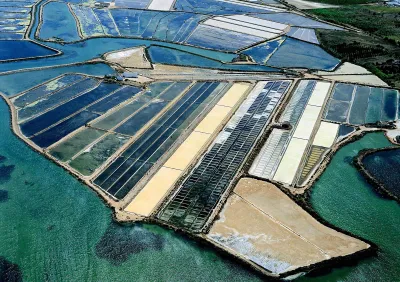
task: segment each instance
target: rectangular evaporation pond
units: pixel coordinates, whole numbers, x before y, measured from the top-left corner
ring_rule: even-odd
[[[179,17],[177,17],[171,22],[170,27],[172,26],[172,30],[171,28],[168,29],[167,36],[167,40],[170,41],[174,42],[178,42],[180,43],[185,41],[187,37],[191,34],[198,25],[200,21],[208,17],[206,15],[192,14],[187,13]]]
[[[100,23],[94,13],[90,7],[87,7],[75,5],[71,5],[71,7],[73,11],[78,19],[82,30],[83,35],[87,37],[91,36],[102,35],[104,34],[102,27]]]
[[[125,119],[127,118],[138,110],[150,101],[150,99],[146,97],[142,96],[140,97],[139,97],[135,100],[115,111],[92,124],[93,127],[99,128],[105,130],[109,130],[114,127]]]
[[[130,139],[121,135],[113,134],[109,134],[101,140],[95,144],[91,146],[69,163],[70,166],[82,174],[86,176],[91,175],[99,167],[109,158],[122,146]]]
[[[69,138],[63,141],[50,149],[49,152],[52,156],[64,162],[70,159],[75,155],[82,150],[91,143],[105,134],[105,131],[98,130],[91,128],[85,128],[76,134]]]
[[[151,0],[116,0],[115,3],[116,6],[119,7],[135,8],[144,9],[147,7],[150,1]]]
[[[170,86],[174,83],[172,82],[154,82],[149,85],[149,89],[142,95],[145,95],[147,97],[154,98],[161,94],[164,91]]]
[[[176,0],[152,0],[148,8],[148,9],[157,10],[169,11],[172,7],[175,1]]]
[[[29,13],[12,13],[4,12],[0,12],[0,18],[9,19],[29,19]]]
[[[111,194],[118,198],[123,198],[136,184],[144,175],[148,171],[142,168],[144,165],[148,169],[152,167],[151,163],[155,162],[166,152],[179,136],[179,134],[174,135],[175,131],[195,109],[210,95],[213,90],[217,87],[218,83],[198,83],[198,86],[192,87],[178,103],[177,103],[144,133],[121,155],[123,157],[135,160],[129,168],[122,166],[116,169],[112,166],[103,172],[109,175],[119,175],[119,177],[111,177],[102,181],[99,180],[104,179],[101,175],[95,181],[95,183]]]
[[[42,46],[31,41],[25,40],[17,40],[13,41],[0,41],[0,60],[20,59],[25,58],[31,57],[42,56],[55,55],[56,51]],[[16,15],[15,13],[12,15]]]
[[[98,18],[104,30],[107,35],[115,36],[119,36],[120,35],[115,23],[114,22],[110,13],[108,9],[103,10],[97,9],[92,10],[94,11]]]
[[[371,88],[371,92],[369,97],[368,106],[366,117],[366,123],[375,123],[381,120],[382,104],[383,94],[384,92],[382,88]]]
[[[223,29],[216,27],[204,25],[200,24],[185,42],[189,44],[202,47],[218,50],[227,51],[233,51],[247,47],[256,43],[262,41],[262,39],[258,37],[237,32]]]
[[[393,89],[384,89],[383,103],[383,107],[381,115],[381,121],[392,121],[396,119],[396,114],[398,106],[397,104],[398,102],[398,91]]]
[[[87,111],[83,111],[70,118],[65,120],[56,126],[29,139],[34,142],[34,143],[43,148],[48,147],[82,126],[83,126],[90,121],[98,117],[99,115]]]
[[[0,7],[0,12],[4,12],[19,13],[27,13],[31,10],[29,8],[27,9],[28,8],[18,7]]]
[[[21,125],[20,124],[21,130],[25,136],[30,136],[35,134],[43,130],[65,118],[81,110],[92,103],[104,97],[115,90],[120,87],[118,84],[101,83],[98,87],[76,98],[71,100],[66,103],[43,114]]]
[[[335,85],[334,93],[333,94],[332,99],[340,101],[351,101],[352,99],[353,93],[355,86],[356,85],[339,83]]]
[[[171,41],[172,41],[179,31],[180,31],[189,27],[186,25],[186,21],[190,19],[193,15],[188,13],[173,13],[170,18],[169,16],[168,19],[168,23],[164,25],[161,21],[160,23],[157,30],[154,34],[153,38],[156,38],[160,40]]]
[[[184,121],[188,119],[191,114],[208,96],[215,89],[218,84],[214,83],[206,86],[204,88],[199,90],[194,96],[198,97],[197,100],[189,105],[189,101],[180,107],[184,108],[184,112],[178,111],[167,120],[165,122],[160,128],[159,132],[155,132],[151,137],[147,139],[151,144],[146,143],[141,145],[135,153],[138,157],[138,162],[143,162],[147,164],[152,163],[156,163],[162,155],[166,153],[181,134],[184,129],[179,127]],[[114,189],[123,184],[119,190],[114,194],[118,198],[122,198],[132,189],[143,176],[141,171],[135,172],[132,171],[135,175],[132,180],[130,175],[129,181],[124,183],[124,177],[117,181],[114,186],[109,189],[109,193],[114,193]],[[164,129],[167,124],[171,124],[170,127],[165,130]]]
[[[338,101],[331,99],[328,105],[328,109],[326,113],[325,119],[332,121],[339,122],[347,122],[347,118],[349,113],[350,103],[348,102],[342,101]]]
[[[277,170],[273,179],[281,182],[291,184],[294,179],[304,153],[308,144],[308,140],[292,138],[290,142],[283,158]]]
[[[28,8],[32,6],[33,4],[28,1],[10,1],[4,2],[6,1],[2,1],[1,4],[1,6],[6,7],[26,7]],[[35,2],[34,0],[33,2]]]
[[[296,89],[296,90],[285,109],[284,113],[280,119],[281,122],[289,122],[293,127],[297,123],[307,104],[311,95],[312,94],[316,84],[316,80],[302,80]]]
[[[89,107],[88,110],[94,112],[103,114],[112,108],[133,97],[139,93],[142,89],[134,86],[126,86],[128,87],[123,87],[119,89],[113,94],[105,98],[99,102],[94,105]]]
[[[17,107],[21,108],[41,98],[59,90],[69,85],[70,84],[75,83],[83,79],[83,75],[73,74],[71,75],[66,75],[56,79],[48,82],[40,86],[28,91],[25,93],[17,97],[13,100],[13,104]]]
[[[145,125],[152,119],[169,104],[169,101],[165,101],[156,99],[149,104],[144,107],[137,113],[126,121],[120,126],[114,130],[115,132],[128,135],[134,135]]]
[[[174,84],[163,93],[160,96],[160,92],[164,91],[170,84],[166,84],[156,83],[147,92],[142,95],[153,98],[158,97],[159,98],[154,99],[147,105],[141,109],[134,115],[117,128],[116,127],[115,132],[128,135],[134,135],[146,124],[163,109],[169,104],[169,101],[161,98],[164,94],[168,97],[172,97],[172,95],[179,96],[186,87],[181,90],[182,85],[178,83]]]
[[[80,39],[76,22],[67,5],[67,3],[63,2],[49,2],[42,6],[43,8],[43,13],[42,24],[40,28],[40,32],[39,37],[42,39],[53,39],[57,38],[63,41],[68,42],[75,41]]]
[[[349,117],[349,123],[357,125],[364,124],[365,122],[366,112],[368,107],[368,103],[370,92],[370,87],[364,86],[357,86]]]
[[[121,35],[130,36],[141,37],[141,35],[144,31],[153,18],[157,13],[156,11],[129,10],[125,9],[111,9],[110,12],[113,17],[116,24],[119,30]]]
[[[177,192],[171,200],[157,216],[160,220],[167,221],[169,224],[195,232],[200,232],[218,203],[243,163],[252,147],[268,121],[272,112],[291,83],[287,81],[277,81],[272,83],[261,83],[261,90],[258,84],[238,110],[215,140],[206,153],[182,184]],[[272,90],[276,86],[281,89],[277,91]]]
[[[194,87],[193,86],[187,94],[166,113],[143,134],[122,154],[123,157],[130,158],[135,158],[143,157],[143,155],[146,151],[152,153],[147,147],[154,146],[155,142],[162,140],[166,140],[165,138],[169,136],[168,134],[172,134],[175,129],[169,130],[168,129],[169,126],[173,126],[177,121],[177,120],[183,113],[191,111],[189,106],[196,103],[193,103],[198,100],[199,94],[204,93],[205,89],[206,89],[210,86],[209,83],[200,83]]]
[[[21,121],[28,119],[49,109],[55,106],[63,103],[76,96],[84,93],[97,86],[99,82],[97,79],[89,78],[79,82],[57,92],[52,92],[52,94],[45,97],[33,103],[26,106],[22,109],[18,111],[18,120]]]
[[[173,85],[167,90],[158,97],[161,99],[167,101],[171,101],[173,100],[181,94],[191,83],[192,82],[177,82]]]

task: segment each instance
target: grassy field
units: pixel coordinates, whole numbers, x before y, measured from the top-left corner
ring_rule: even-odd
[[[356,5],[332,9],[322,9],[308,10],[312,13],[322,19],[344,25],[353,26],[366,32],[364,33],[323,30],[318,30],[317,34],[324,49],[337,57],[363,66],[391,85],[396,87],[400,87],[400,8],[395,8],[380,6],[360,6]]]
[[[400,43],[400,8],[380,6],[365,6],[355,5],[353,6],[348,6],[339,8],[319,9],[310,10],[310,12],[322,19],[337,23],[350,25],[363,30],[369,33],[383,38],[392,39]]]

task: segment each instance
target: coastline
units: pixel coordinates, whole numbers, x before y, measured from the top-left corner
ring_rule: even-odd
[[[359,152],[357,156],[355,156],[353,160],[353,164],[355,165],[358,170],[366,180],[374,188],[377,193],[387,199],[393,200],[400,204],[400,197],[395,195],[389,190],[385,186],[385,185],[375,178],[365,167],[363,163],[363,159],[368,156],[374,153],[385,151],[400,150],[398,146],[396,147],[388,147],[380,149],[365,149]]]
[[[361,250],[352,254],[341,257],[334,257],[324,261],[284,273],[278,276],[274,275],[258,265],[238,255],[231,252],[227,249],[217,245],[206,238],[202,233],[198,234],[194,234],[166,224],[153,218],[146,218],[129,214],[130,220],[125,217],[126,213],[122,211],[120,206],[121,202],[113,200],[98,188],[91,184],[90,181],[84,179],[77,173],[68,168],[67,166],[43,152],[43,150],[31,142],[20,132],[19,127],[16,121],[16,111],[9,98],[2,93],[0,95],[6,102],[9,108],[11,119],[11,127],[14,134],[37,152],[44,156],[56,164],[62,167],[77,179],[91,188],[102,200],[106,206],[112,208],[113,219],[120,224],[133,224],[136,222],[143,222],[161,225],[191,238],[195,239],[199,243],[208,245],[219,252],[231,257],[261,274],[265,277],[279,279],[305,272],[322,271],[328,271],[332,268],[343,265],[356,263],[360,259],[376,255],[378,248],[375,244],[352,234],[335,226],[324,220],[308,205],[301,201],[299,197],[304,199],[304,195],[293,195],[289,190],[280,188],[288,196],[314,218],[321,223],[335,230],[363,241],[369,244],[369,248]],[[236,178],[237,181],[233,182],[232,187],[243,177],[247,175],[244,173],[245,167],[249,164],[246,162],[239,173]],[[270,123],[264,133],[259,139],[257,143],[261,144],[264,138],[268,135],[272,125]],[[228,198],[224,197],[215,212],[218,213]],[[342,143],[340,148],[346,144],[358,140],[361,136],[357,138],[353,138]],[[208,227],[218,218],[218,215],[210,220]],[[279,111],[277,111],[274,116],[278,115]],[[294,82],[292,88],[297,84]]]

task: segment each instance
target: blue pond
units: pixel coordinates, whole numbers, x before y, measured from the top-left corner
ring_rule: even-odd
[[[157,63],[165,64],[186,66],[201,67],[205,67],[215,69],[235,70],[248,71],[263,71],[268,72],[275,71],[279,72],[280,70],[265,66],[260,65],[232,64],[225,64],[218,61],[190,53],[175,49],[159,46],[153,45],[148,48],[148,53],[152,62]]]
[[[8,60],[21,59],[31,57],[55,55],[57,52],[27,40],[0,40],[0,60]]]
[[[284,41],[286,37],[282,37],[263,43],[262,43],[248,49],[242,51],[241,53],[251,56],[253,60],[257,63],[261,64],[265,64],[268,59],[278,48]]]
[[[71,73],[82,73],[90,75],[103,76],[107,74],[113,74],[114,70],[105,64],[99,63],[97,64],[87,64],[68,66],[59,67],[40,70],[30,71],[23,71],[15,73],[0,75],[0,91],[6,95],[10,96],[33,87],[46,81],[54,78],[62,74]]]
[[[334,57],[315,44],[304,42],[291,38],[287,38],[281,46],[271,57],[268,61],[268,65],[275,67],[292,68],[306,68],[318,70],[331,70],[335,68],[340,62],[340,60]]]
[[[43,23],[40,29],[39,37],[43,39],[57,38],[61,39],[65,41],[74,41],[80,39],[74,18],[70,12],[68,7],[66,3],[54,2],[50,2],[44,6],[43,13]]]
[[[262,7],[256,6],[243,5],[214,0],[201,0],[203,1],[195,0],[175,0],[175,10],[187,11],[208,14],[220,15],[225,14],[232,14],[255,13],[266,13],[274,11],[266,6]],[[267,0],[268,3],[278,3],[273,0]]]

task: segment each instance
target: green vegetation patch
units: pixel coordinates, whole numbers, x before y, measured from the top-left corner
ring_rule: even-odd
[[[400,47],[387,41],[377,37],[360,33],[343,31],[338,31],[318,30],[317,35],[323,48],[335,56],[345,61],[348,61],[364,67],[376,75],[389,84],[396,87],[400,87]]]
[[[350,25],[363,30],[373,35],[381,37],[393,42],[394,43],[400,43],[400,8],[381,6],[365,6],[356,5],[352,6],[349,6],[338,8],[320,9],[308,10],[321,19],[341,24]]]
[[[355,5],[338,8],[308,10],[312,13],[316,15],[321,19],[337,23],[343,25],[347,25],[362,29],[365,33],[358,32],[318,30],[317,35],[323,48],[338,58],[363,66],[389,84],[396,87],[400,87],[400,8],[373,5],[369,6],[359,6]]]

